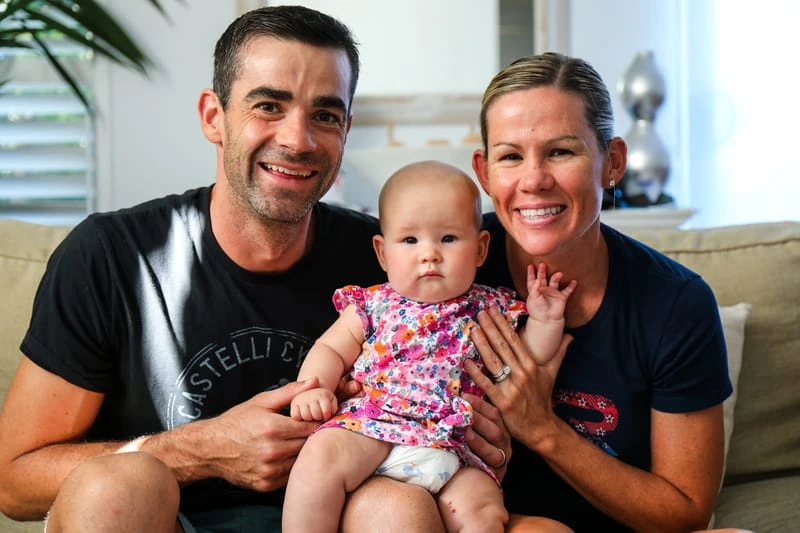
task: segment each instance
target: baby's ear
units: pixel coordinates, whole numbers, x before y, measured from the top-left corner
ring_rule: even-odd
[[[478,256],[477,267],[481,266],[485,261],[488,255],[489,246],[490,240],[490,236],[489,231],[483,230],[479,232],[478,249]]]
[[[378,260],[381,267],[387,273],[387,266],[384,253],[384,249],[385,242],[383,237],[379,234],[374,235],[372,240],[374,249]]]

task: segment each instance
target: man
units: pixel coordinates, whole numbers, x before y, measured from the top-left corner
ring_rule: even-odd
[[[40,519],[49,511],[47,531],[209,531],[226,526],[238,531],[279,529],[282,490],[298,451],[317,424],[295,421],[281,413],[296,394],[317,384],[293,382],[303,357],[315,339],[336,317],[330,299],[334,289],[350,283],[367,285],[384,280],[370,243],[379,226],[373,218],[318,203],[337,175],[351,118],[351,106],[358,76],[358,51],[348,29],[336,20],[312,10],[296,6],[264,8],[241,15],[222,35],[215,48],[214,89],[202,91],[198,106],[202,129],[217,151],[216,184],[113,213],[92,215],[79,225],[54,253],[38,291],[30,327],[21,346],[24,356],[10,389],[0,421],[0,509],[15,519]],[[345,513],[346,529],[373,529],[387,523],[371,503],[389,487],[395,500],[416,509],[397,529],[435,531],[441,527],[432,498],[418,489],[378,479],[359,491]],[[498,425],[479,415],[478,432],[508,444]],[[476,454],[499,453],[496,447],[479,437],[473,441]]]

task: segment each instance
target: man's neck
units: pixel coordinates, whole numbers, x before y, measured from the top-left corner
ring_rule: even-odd
[[[231,207],[219,199],[215,202],[212,189],[210,212],[212,230],[215,238],[226,255],[239,266],[249,271],[265,273],[276,273],[286,271],[299,261],[309,250],[313,241],[314,226],[313,211],[298,223],[264,222]]]

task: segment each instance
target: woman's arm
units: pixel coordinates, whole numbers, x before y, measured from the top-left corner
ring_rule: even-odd
[[[722,472],[723,442],[722,410],[720,405],[692,413],[674,414],[652,411],[652,471],[648,472],[629,465],[609,455],[577,433],[553,412],[551,404],[553,385],[570,337],[566,336],[556,357],[546,365],[537,367],[517,335],[497,310],[491,310],[478,316],[480,327],[473,331],[473,338],[490,374],[507,364],[512,370],[508,379],[494,385],[474,364],[468,363],[468,372],[499,410],[511,435],[542,457],[569,484],[596,507],[614,519],[640,531],[687,531],[705,528],[712,511]]]

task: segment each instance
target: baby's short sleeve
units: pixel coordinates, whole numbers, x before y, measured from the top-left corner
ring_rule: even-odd
[[[500,287],[494,290],[493,298],[494,303],[507,319],[512,326],[516,329],[519,324],[520,317],[527,313],[525,302],[517,298],[515,292],[510,289],[504,287]]]
[[[368,332],[370,328],[370,322],[367,313],[366,292],[368,290],[356,285],[348,285],[335,291],[332,299],[335,308],[340,314],[348,305],[353,305],[361,321],[364,331]]]

